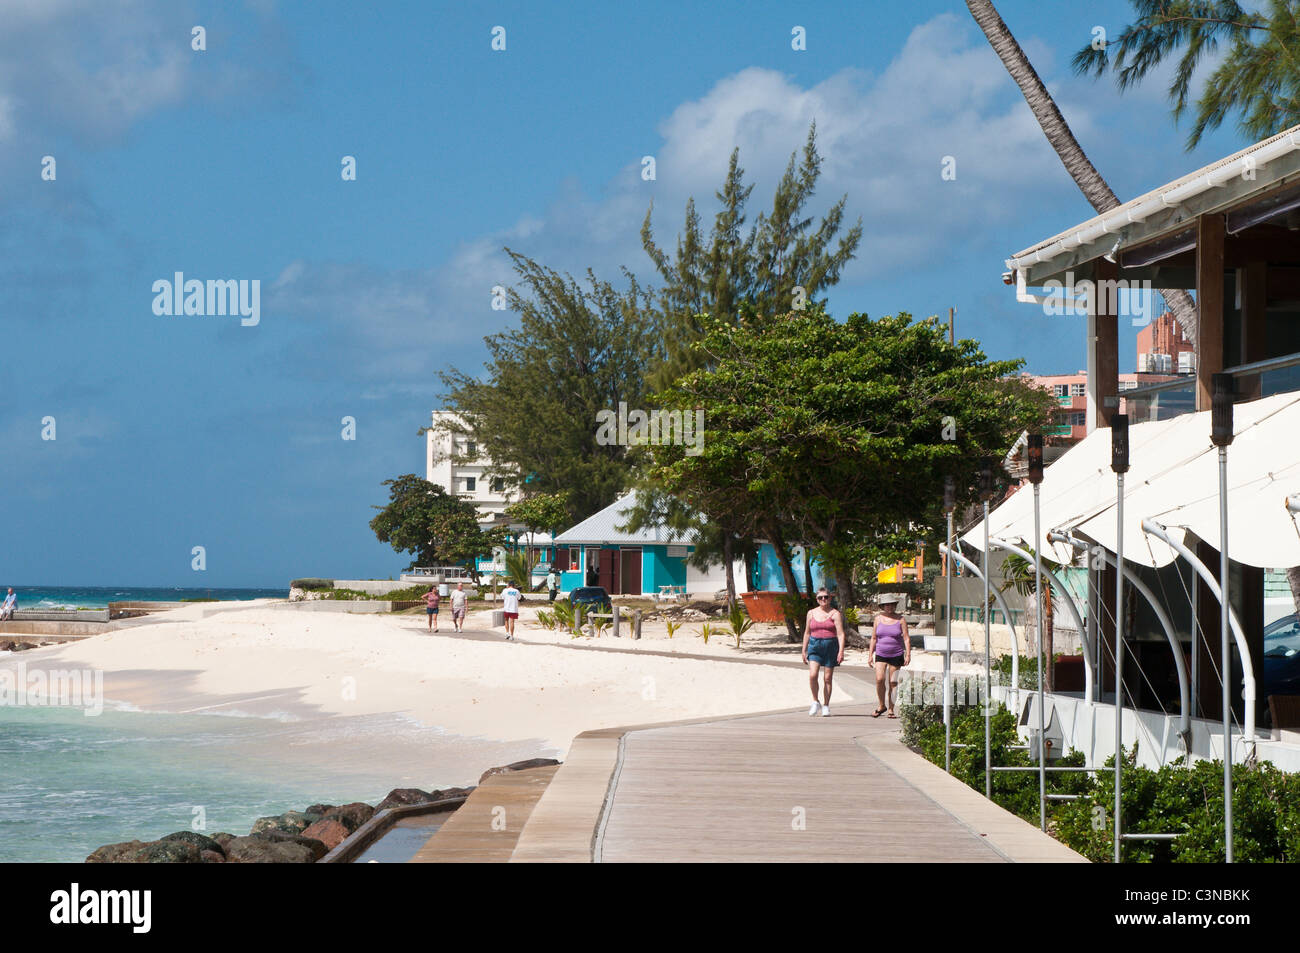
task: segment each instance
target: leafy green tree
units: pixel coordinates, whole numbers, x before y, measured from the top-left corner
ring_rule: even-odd
[[[631,483],[625,447],[600,443],[596,416],[603,411],[616,412],[621,401],[634,408],[643,405],[646,374],[662,359],[662,339],[645,294],[630,274],[628,289],[620,291],[588,271],[585,286],[508,249],[523,288],[507,290],[508,305],[519,315],[519,327],[484,337],[490,356],[482,379],[454,370],[439,374],[448,391],[445,405],[459,415],[472,437],[493,462],[507,484],[533,493],[566,493],[567,522],[578,522],[612,502]]]
[[[390,489],[390,500],[369,523],[380,542],[389,543],[395,551],[411,553],[414,558],[408,567],[468,564],[472,569],[475,557],[490,555],[494,546],[501,544],[504,537],[500,530],[483,531],[478,525],[476,509],[471,503],[457,496],[447,494],[442,487],[410,473],[384,482]]]
[[[1099,77],[1110,69],[1121,91],[1135,86],[1167,60],[1177,56],[1174,79],[1168,91],[1175,121],[1184,117],[1192,104],[1192,82],[1197,66],[1217,55],[1221,42],[1227,50],[1205,80],[1194,103],[1195,115],[1186,146],[1192,150],[1207,132],[1220,126],[1230,114],[1239,113],[1238,129],[1251,140],[1263,139],[1300,122],[1300,3],[1295,0],[1271,0],[1246,8],[1232,0],[1130,0],[1136,17],[1114,41],[1088,45],[1074,55],[1072,64],[1077,73]]]
[[[907,526],[906,544],[889,555],[900,559],[913,549],[917,527],[938,527],[945,475],[954,477],[959,488],[972,485],[980,457],[1006,451],[1022,430],[1042,425],[1051,401],[1001,379],[1019,369],[1021,361],[988,361],[973,339],[950,344],[934,318],[917,322],[906,314],[874,320],[856,313],[841,324],[816,307],[767,321],[712,322],[698,347],[708,352],[710,367],[692,372],[656,397],[667,407],[703,409],[704,436],[698,456],[672,445],[654,448],[650,476],[662,490],[738,532],[765,537],[777,551],[788,593],[798,589],[786,550],[789,541],[808,540],[825,547],[896,537]],[[851,579],[839,579],[841,592],[851,593]],[[801,620],[787,619],[792,639]]]
[[[759,315],[771,316],[825,303],[817,296],[838,281],[843,268],[853,257],[863,234],[860,220],[840,236],[847,196],[835,203],[816,227],[806,211],[821,171],[822,159],[816,149],[815,123],[809,131],[800,160],[793,154],[774,194],[771,211],[761,213],[751,229],[745,230],[746,206],[753,187],[745,184],[738,149],[732,153],[726,178],[716,197],[720,206],[706,241],[693,197],[687,201],[684,230],[672,257],[654,241],[650,207],[641,230],[643,246],[665,284],[654,297],[667,338],[667,355],[651,382],[659,390],[707,360],[707,355],[691,347],[703,333],[702,315],[735,323],[746,304]]]
[[[504,509],[509,520],[523,525],[529,536],[528,546],[532,547],[532,535],[542,531],[552,532],[565,526],[569,519],[569,513],[567,503],[568,491],[553,493],[539,493],[528,496],[509,505]]]

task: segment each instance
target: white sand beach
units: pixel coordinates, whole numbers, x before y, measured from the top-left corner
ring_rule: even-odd
[[[800,672],[779,666],[664,657],[644,652],[583,651],[559,643],[559,637],[521,619],[517,642],[505,642],[503,630],[490,630],[490,611],[472,612],[465,634],[455,635],[445,613],[438,636],[428,635],[424,615],[356,615],[254,603],[222,606],[198,605],[155,615],[146,623],[81,641],[4,656],[0,666],[25,665],[27,669],[92,669],[103,673],[103,693],[109,704],[153,712],[227,714],[314,720],[397,714],[406,717],[388,722],[398,734],[405,726],[427,746],[430,727],[460,740],[478,739],[485,750],[480,765],[471,745],[460,745],[463,768],[440,767],[437,777],[423,777],[407,749],[393,773],[426,784],[471,782],[506,755],[492,749],[505,742],[512,754],[563,757],[576,733],[601,727],[799,706],[808,690]],[[709,654],[728,650],[713,639],[708,647],[679,631],[675,646]],[[385,739],[369,737],[355,754],[382,758]],[[601,643],[662,648],[669,641],[606,638]],[[330,748],[335,759],[349,756],[342,741]]]
[[[807,675],[788,664],[799,659],[798,647],[787,644],[781,626],[754,626],[738,651],[723,625],[705,645],[698,623],[687,623],[669,640],[662,622],[646,624],[642,638],[578,638],[541,628],[532,620],[541,603],[524,604],[514,642],[505,641],[503,629],[491,629],[491,609],[471,611],[464,634],[453,633],[449,614],[443,614],[438,635],[428,634],[424,615],[368,615],[314,611],[268,602],[201,604],[158,614],[144,623],[88,639],[3,657],[0,667],[88,669],[103,673],[103,695],[109,705],[148,712],[242,715],[302,722],[330,741],[290,746],[282,756],[304,770],[316,759],[328,758],[331,770],[346,769],[350,760],[364,761],[368,775],[387,765],[394,783],[435,786],[474,782],[482,769],[532,755],[563,758],[575,734],[597,728],[798,707],[807,704]],[[863,683],[845,678],[834,695],[839,704],[864,700]],[[864,665],[866,652],[849,650],[845,663]],[[915,655],[917,668],[937,660]]]

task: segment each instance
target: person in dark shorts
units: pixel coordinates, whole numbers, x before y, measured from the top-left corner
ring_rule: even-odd
[[[897,611],[897,599],[886,598],[881,600],[881,611],[875,616],[869,650],[868,664],[875,667],[878,707],[873,713],[873,717],[878,717],[887,711],[889,718],[897,718],[895,708],[900,668],[910,663],[910,640],[907,622]]]
[[[820,714],[827,717],[831,714],[829,705],[832,689],[834,667],[843,663],[845,636],[842,613],[829,607],[829,593],[823,588],[817,592],[817,606],[809,611],[806,618],[802,651],[803,661],[809,665],[809,682],[813,700],[808,713],[811,717]],[[822,700],[818,701],[818,681],[819,669],[822,676]]]
[[[434,586],[430,586],[429,590],[424,596],[428,621],[428,630],[436,633],[438,630],[437,626],[440,600],[441,597]]]

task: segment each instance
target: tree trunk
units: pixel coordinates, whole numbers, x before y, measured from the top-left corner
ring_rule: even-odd
[[[767,528],[767,534],[777,556],[787,594],[797,595],[799,591],[788,550],[781,534],[775,523],[770,523]],[[792,643],[800,643],[802,639],[802,619],[795,620],[786,612],[785,617],[788,641]]]
[[[1300,567],[1293,567],[1286,570],[1286,575],[1288,583],[1290,587],[1297,612],[1300,613]]]
[[[804,571],[805,591],[810,598],[814,592],[814,585],[811,564],[811,554],[809,546],[806,543],[801,546],[804,564]]]
[[[1098,213],[1107,212],[1122,203],[1083,151],[1043,83],[990,0],[966,0],[970,12],[1012,78],[1016,82],[1048,141],[1079,188]],[[1189,341],[1197,342],[1197,311],[1190,295],[1182,289],[1159,289]]]
[[[733,544],[730,532],[724,530],[722,543],[723,555],[725,566],[727,597],[727,609],[729,615],[734,609],[737,596],[734,576],[733,555]]]
[[[856,591],[853,582],[851,569],[844,569],[836,573],[837,583],[841,597],[841,609],[856,605],[857,601]]]

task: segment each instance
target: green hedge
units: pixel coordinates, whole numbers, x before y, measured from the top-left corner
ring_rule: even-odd
[[[333,588],[333,580],[310,577],[295,579],[291,581],[290,588],[298,588],[306,590],[327,590]]]
[[[1122,827],[1128,833],[1180,833],[1174,841],[1127,841],[1120,846],[1123,862],[1224,863],[1222,761],[1196,761],[1189,769],[1181,760],[1157,770],[1136,766],[1136,747],[1126,752],[1121,795]],[[1300,776],[1283,772],[1267,761],[1255,766],[1233,765],[1234,860],[1244,862],[1300,862]],[[1113,861],[1113,757],[1096,776],[1081,772],[1051,773],[1047,775],[1048,792],[1082,795],[1077,801],[1048,802],[1049,833],[1093,862]],[[971,745],[951,751],[952,773],[973,788],[984,792],[984,719],[978,706],[953,709],[952,741]],[[992,779],[993,801],[1029,822],[1039,823],[1038,778],[1036,772],[995,772]],[[900,706],[904,738],[916,737],[916,746],[927,759],[940,766],[944,764],[944,732],[941,706]],[[1019,742],[1014,714],[1000,706],[991,719],[990,739],[993,765],[1035,765],[1027,752],[1008,749]],[[1060,765],[1083,765],[1083,754],[1075,751],[1053,762]]]

